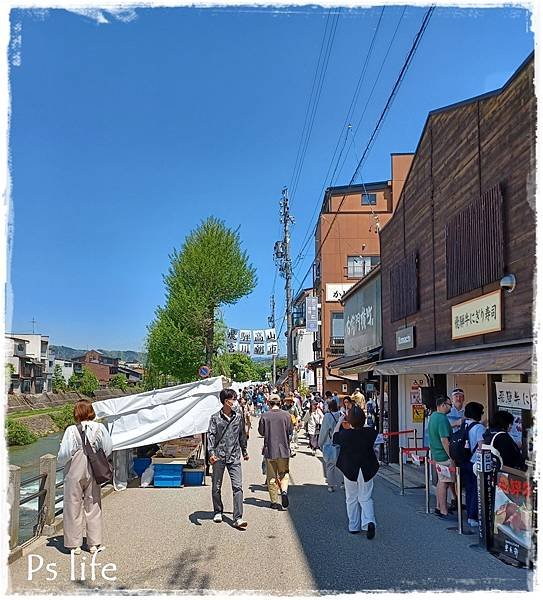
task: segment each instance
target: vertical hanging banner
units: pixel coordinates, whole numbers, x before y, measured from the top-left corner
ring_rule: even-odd
[[[275,328],[270,328],[272,329],[267,329],[265,330],[266,340],[268,342],[274,342],[277,340]]]
[[[267,345],[267,355],[277,355],[278,353],[278,347],[276,342],[268,342]]]
[[[253,339],[255,343],[260,344],[264,342],[265,341],[264,334],[265,336],[264,330],[253,330]],[[256,350],[255,353],[256,355]]]
[[[237,342],[238,339],[239,329],[229,328],[227,330],[227,341],[232,342]]]
[[[242,342],[250,344],[252,339],[252,331],[250,330],[245,330],[241,329],[239,335],[239,341]]]
[[[253,354],[258,355],[264,355],[265,353],[265,345],[262,343],[255,343],[253,347]]]
[[[239,352],[246,354],[251,354],[251,344],[249,343],[243,343],[243,342],[239,344]]]
[[[227,352],[232,353],[238,352],[238,342],[236,341],[227,341]]]
[[[315,296],[308,296],[305,301],[306,317],[306,330],[309,332],[318,332],[318,298]]]

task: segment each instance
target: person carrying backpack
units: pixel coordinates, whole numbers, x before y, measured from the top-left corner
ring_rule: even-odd
[[[466,405],[464,415],[465,420],[457,431],[451,435],[451,441],[449,446],[452,457],[460,468],[462,484],[465,490],[468,522],[469,527],[477,527],[479,519],[477,495],[477,480],[473,470],[473,465],[476,460],[476,450],[482,446],[485,427],[480,423],[484,410],[483,405],[477,402],[471,402]]]

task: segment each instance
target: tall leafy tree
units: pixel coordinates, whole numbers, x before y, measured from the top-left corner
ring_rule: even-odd
[[[56,364],[53,375],[52,384],[53,391],[54,393],[66,391],[68,386],[64,377],[61,365]]]
[[[93,372],[88,369],[84,367],[82,377],[81,377],[78,390],[84,395],[91,396],[99,387],[99,380]]]
[[[147,342],[148,358],[147,371],[148,385],[152,386],[172,380],[182,382],[194,379],[198,366],[204,363],[211,365],[218,349],[224,342],[224,327],[220,314],[221,307],[235,302],[252,291],[256,284],[256,272],[250,263],[247,253],[242,250],[239,234],[226,226],[222,220],[210,217],[188,235],[179,251],[175,250],[170,256],[170,267],[164,279],[166,287],[166,304],[156,310],[154,321],[149,325]]]

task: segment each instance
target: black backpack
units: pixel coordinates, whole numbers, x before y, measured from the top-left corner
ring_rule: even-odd
[[[458,465],[469,462],[473,454],[470,447],[469,440],[469,432],[478,422],[474,421],[468,427],[464,421],[459,429],[451,434],[449,440],[449,453],[454,462]]]

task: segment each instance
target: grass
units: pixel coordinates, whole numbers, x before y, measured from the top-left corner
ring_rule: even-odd
[[[39,409],[33,409],[21,411],[18,411],[6,413],[6,417],[15,418],[38,415],[41,414],[49,414],[53,412],[58,412],[64,410],[64,405],[60,405],[54,407]]]

